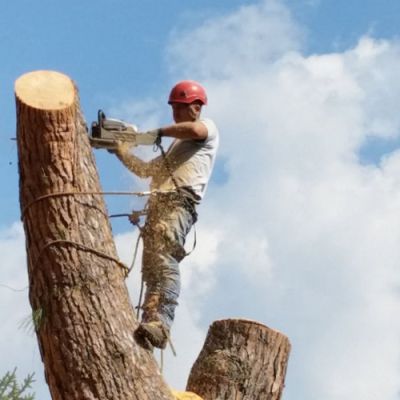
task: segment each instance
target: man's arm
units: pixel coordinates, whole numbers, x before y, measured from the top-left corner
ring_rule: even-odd
[[[153,159],[147,162],[142,160],[130,152],[131,146],[126,143],[120,143],[114,151],[114,152],[119,159],[128,169],[139,177],[144,178],[151,177],[157,175],[160,169],[162,163],[162,159],[160,156]]]
[[[208,134],[208,130],[205,124],[199,121],[195,121],[193,122],[182,122],[164,127],[161,128],[161,132],[162,136],[178,138],[179,139],[184,139],[203,140],[207,138]]]
[[[158,157],[148,162],[142,160],[135,156],[129,151],[131,147],[126,143],[120,143],[114,152],[123,164],[132,172],[141,178],[145,178],[157,175],[159,172],[162,165],[162,157]],[[180,139],[205,140],[208,136],[208,130],[206,125],[199,121],[195,121],[191,122],[182,122],[167,126],[146,133],[156,137],[159,135]]]

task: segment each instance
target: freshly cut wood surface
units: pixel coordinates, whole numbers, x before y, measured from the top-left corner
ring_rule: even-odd
[[[75,92],[74,84],[71,79],[67,76],[61,73],[54,71],[41,70],[28,73],[21,76],[15,83],[15,93],[18,99],[26,105],[37,109],[53,111],[54,110],[61,110],[69,107],[74,104]]]

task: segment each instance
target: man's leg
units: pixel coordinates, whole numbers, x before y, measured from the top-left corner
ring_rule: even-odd
[[[185,255],[184,247],[186,236],[190,230],[193,223],[193,218],[190,212],[182,207],[174,207],[148,229],[144,239],[143,266],[143,278],[146,284],[146,294],[143,307],[142,322],[137,333],[147,338],[156,347],[165,348],[170,328],[174,319],[175,311],[180,291],[180,282],[179,263]]]

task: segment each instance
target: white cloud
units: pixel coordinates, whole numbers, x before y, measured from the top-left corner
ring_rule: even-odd
[[[207,20],[204,24],[185,33],[177,32],[172,36],[168,55],[169,65],[173,72],[190,76],[209,77],[220,79],[228,79],[239,73],[249,74],[258,69],[259,64],[265,64],[275,60],[288,51],[296,50],[302,45],[298,38],[304,34],[296,26],[287,8],[278,1],[268,1],[253,5],[240,7],[237,11],[226,16]]]
[[[366,119],[363,128],[364,133],[384,137],[394,137],[398,136],[400,128],[400,117],[397,112],[396,102],[400,88],[400,84],[396,67],[400,56],[400,41],[375,40],[369,37],[363,37],[356,48],[346,53],[344,59],[349,70],[356,80],[362,82],[362,87],[365,94],[363,104],[364,111],[371,117]]]

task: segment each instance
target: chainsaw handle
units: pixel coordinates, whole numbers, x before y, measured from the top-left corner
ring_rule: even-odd
[[[104,112],[102,111],[104,110],[99,109],[98,112],[98,122],[99,126],[102,126],[102,121],[106,119],[106,116]]]

